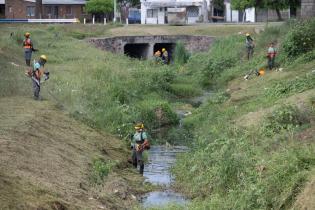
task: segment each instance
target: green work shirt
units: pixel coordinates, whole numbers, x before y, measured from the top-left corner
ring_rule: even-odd
[[[140,141],[145,141],[143,140],[147,139],[147,135],[146,132],[142,131],[144,132],[137,132],[135,133],[133,137],[132,144],[133,145],[137,142],[139,142],[144,143]],[[142,140],[141,137],[141,133],[142,133]]]

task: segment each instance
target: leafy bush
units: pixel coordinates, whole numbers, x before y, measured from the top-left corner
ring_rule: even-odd
[[[92,183],[99,184],[101,184],[106,176],[110,173],[112,169],[112,168],[117,164],[111,161],[104,162],[103,160],[98,158],[98,159],[93,160],[92,166],[92,170],[91,179]]]
[[[218,93],[213,94],[210,99],[209,102],[213,104],[221,104],[228,100],[230,98],[230,94],[229,94],[226,92],[216,92]]]
[[[148,98],[148,99],[141,101],[137,104],[137,109],[140,110],[139,117],[139,121],[144,121],[147,126],[150,129],[165,125],[174,125],[178,124],[178,117],[176,113],[172,110],[168,102],[161,100],[153,98]]]
[[[266,96],[278,98],[294,93],[302,92],[304,91],[312,88],[315,87],[315,75],[313,74],[308,74],[302,77],[297,77],[296,79],[289,81],[282,81],[275,84],[268,89],[267,88],[266,95]]]
[[[174,53],[174,60],[175,64],[181,65],[185,64],[188,60],[190,56],[190,55],[185,48],[184,44],[180,41],[179,40],[176,44],[176,45]]]
[[[303,22],[300,22],[294,26],[292,30],[289,31],[284,40],[283,44],[283,48],[284,52],[288,58],[292,59],[298,56],[310,51],[314,49],[315,45],[315,19],[311,19],[311,20]]]
[[[275,110],[269,115],[265,118],[262,128],[261,128],[264,135],[269,136],[271,136],[283,130],[289,130],[302,125],[302,124],[309,123],[309,119],[301,112],[299,110],[297,107],[290,105],[284,105],[279,107]]]
[[[181,84],[183,83],[176,84],[176,83],[171,85],[171,89],[170,91],[177,96],[182,97],[192,97],[200,95],[202,91],[201,88],[195,86],[195,84]]]

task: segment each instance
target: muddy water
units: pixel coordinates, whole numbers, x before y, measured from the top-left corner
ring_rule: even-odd
[[[179,204],[184,206],[187,202],[184,196],[175,192],[171,190],[171,185],[175,178],[171,175],[170,170],[171,166],[175,163],[177,153],[178,154],[187,151],[187,147],[181,146],[174,146],[170,147],[162,146],[152,146],[149,152],[149,158],[148,162],[145,166],[144,175],[146,181],[157,185],[161,185],[165,187],[165,190],[161,191],[154,191],[147,194],[143,196],[142,201],[143,207],[146,208],[155,206],[156,207],[162,207],[171,203],[175,204]]]

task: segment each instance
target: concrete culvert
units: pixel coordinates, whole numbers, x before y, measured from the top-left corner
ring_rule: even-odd
[[[141,59],[146,59],[148,58],[149,44],[145,44],[139,43],[141,44],[126,44],[124,47],[124,54],[129,56],[129,57]]]
[[[156,36],[126,36],[103,38],[93,38],[86,40],[92,44],[96,47],[114,53],[120,54],[124,54],[134,58],[145,59],[149,59],[153,57],[155,52],[164,48],[168,51],[171,61],[172,59],[172,55],[174,52],[177,41],[181,41],[184,45],[187,51],[191,53],[196,52],[201,52],[208,51],[214,41],[214,37],[204,36],[175,35],[160,35]]]

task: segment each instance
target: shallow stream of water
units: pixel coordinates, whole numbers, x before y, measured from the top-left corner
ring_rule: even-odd
[[[161,185],[165,187],[165,191],[154,191],[147,194],[142,197],[142,203],[144,208],[155,207],[162,207],[170,203],[179,204],[184,206],[188,202],[184,196],[171,190],[171,185],[175,178],[171,175],[170,170],[171,166],[175,163],[177,154],[187,151],[187,147],[181,146],[173,146],[169,147],[165,146],[152,146],[149,152],[149,157],[148,164],[145,165],[144,176],[146,181],[157,185]]]

